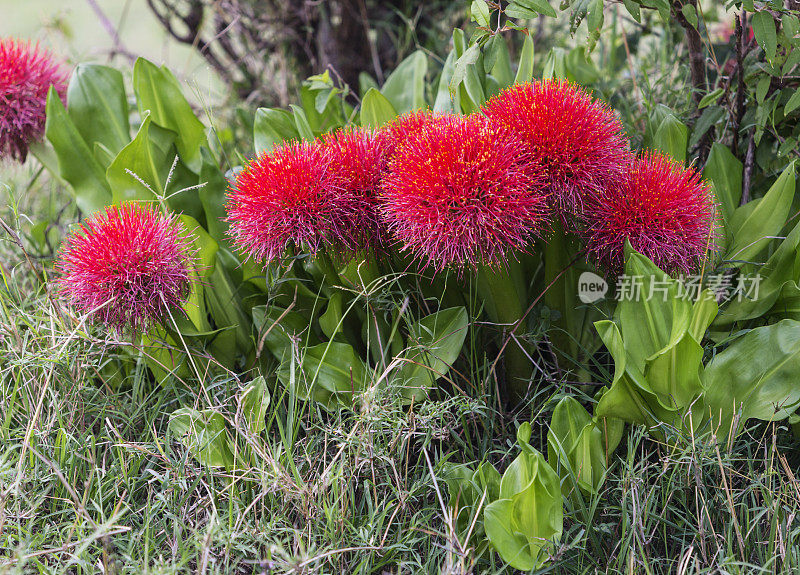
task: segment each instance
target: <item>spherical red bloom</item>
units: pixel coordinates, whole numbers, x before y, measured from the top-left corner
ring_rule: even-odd
[[[364,215],[365,200],[354,191],[343,186],[334,161],[335,157],[329,148],[318,142],[313,143],[299,142],[277,147],[255,160],[240,173],[234,186],[228,193],[228,220],[231,224],[229,232],[238,247],[258,261],[274,261],[283,256],[290,244],[315,254],[322,248],[330,248],[338,253],[356,251],[362,242],[363,230],[358,228]]]
[[[69,236],[62,247],[56,266],[60,274],[58,284],[62,293],[78,308],[92,317],[117,329],[128,327],[138,331],[165,319],[170,311],[179,307],[189,295],[194,252],[191,243],[182,235],[183,231],[175,217],[166,216],[140,204],[127,203],[121,206],[111,206],[91,216],[74,232]]]
[[[323,137],[322,146],[332,155],[331,168],[334,178],[329,192],[335,204],[341,203],[343,197],[346,203],[360,206],[359,212],[354,214],[352,236],[357,250],[369,250],[381,247],[385,242],[385,229],[380,224],[377,209],[378,194],[381,178],[387,167],[387,140],[373,130],[362,128],[341,130]]]
[[[47,96],[50,86],[54,86],[63,100],[66,90],[66,75],[52,59],[50,54],[36,46],[12,39],[0,39],[0,158],[7,157],[17,158],[21,163],[26,158],[29,144],[41,136],[44,128]]]
[[[437,120],[409,137],[391,161],[389,171],[383,182],[382,211],[394,236],[413,254],[439,270],[449,265],[474,267],[479,263],[502,264],[512,250],[523,250],[544,225],[547,199],[542,190],[542,176],[530,168],[530,159],[520,153],[521,143],[510,131],[478,116],[468,117],[451,116]]]
[[[385,150],[387,161],[391,160],[391,158],[410,136],[418,132],[428,125],[443,120],[445,121],[452,116],[443,114],[435,114],[428,110],[419,110],[406,113],[396,118],[381,128],[380,132],[380,136],[385,142]]]
[[[564,214],[580,215],[585,200],[599,193],[606,187],[621,179],[632,159],[622,126],[611,108],[598,101],[593,101],[590,96],[580,88],[565,81],[546,80],[514,86],[505,90],[488,102],[483,110],[490,119],[512,130],[529,146],[538,163],[544,167],[548,177],[548,186],[554,206]]]
[[[691,273],[699,268],[708,249],[714,249],[714,223],[717,210],[711,191],[698,172],[691,168],[686,168],[662,155],[650,154],[636,160],[622,182],[609,188],[587,211],[588,228],[585,232],[588,251],[594,255],[599,264],[614,272],[620,272],[624,266],[624,247],[627,239],[635,250],[645,255],[664,271]]]

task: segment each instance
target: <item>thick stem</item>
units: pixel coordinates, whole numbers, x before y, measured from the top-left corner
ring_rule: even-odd
[[[522,267],[519,262],[514,261],[509,263],[508,269],[495,269],[482,265],[478,270],[478,294],[484,302],[486,313],[490,320],[502,328],[503,340],[514,336],[511,332],[523,318],[526,310],[526,292],[524,288]],[[508,398],[512,404],[519,404],[526,396],[533,372],[533,365],[528,355],[534,350],[532,345],[518,337],[515,341],[510,341],[505,347],[503,360],[505,368],[506,387]]]

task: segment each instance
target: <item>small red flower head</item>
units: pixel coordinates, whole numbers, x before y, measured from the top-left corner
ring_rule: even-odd
[[[166,318],[170,310],[178,308],[189,295],[194,252],[190,242],[182,235],[182,229],[175,218],[158,213],[143,205],[128,203],[121,206],[111,206],[91,216],[74,232],[69,236],[62,247],[56,266],[60,274],[58,284],[63,294],[84,313],[90,313],[92,317],[117,329],[129,327],[139,332]]]
[[[229,191],[227,208],[230,225],[229,232],[239,248],[258,261],[273,261],[281,258],[291,244],[315,254],[322,248],[331,248],[338,253],[358,250],[364,231],[358,228],[364,213],[365,200],[354,192],[343,187],[330,149],[318,142],[313,143],[299,142],[278,147],[256,159],[239,174],[235,186]]]
[[[407,250],[439,270],[451,264],[456,267],[501,264],[513,249],[523,250],[544,225],[547,199],[541,188],[542,176],[530,168],[529,158],[520,154],[521,143],[510,131],[478,116],[468,117],[453,116],[437,120],[409,137],[393,158],[383,183],[382,210],[391,231]]]
[[[0,159],[7,157],[15,158],[22,163],[26,158],[29,144],[41,136],[44,128],[47,96],[50,86],[54,86],[63,100],[66,90],[66,76],[47,52],[29,44],[12,39],[0,39]]]
[[[548,188],[553,204],[564,214],[580,214],[585,200],[622,178],[631,160],[627,139],[620,123],[611,109],[601,102],[593,101],[588,93],[565,81],[547,80],[510,87],[485,104],[485,113],[492,120],[514,131],[530,148],[537,162],[543,166],[548,177]]]
[[[635,250],[645,255],[663,270],[672,273],[677,272],[690,273],[699,267],[708,249],[714,249],[713,241],[716,206],[710,189],[693,168],[685,168],[662,155],[648,154],[635,161],[624,180],[608,189],[587,211],[588,228],[585,232],[588,249],[600,264],[615,273],[624,268],[624,247],[627,239]]]
[[[368,250],[379,247],[385,240],[385,232],[380,225],[377,209],[377,201],[381,178],[386,168],[388,141],[372,130],[356,128],[341,130],[323,137],[323,146],[331,155],[331,170],[334,176],[329,193],[333,198],[333,203],[338,205],[343,199],[345,203],[360,206],[359,212],[354,215],[352,235],[357,250]]]

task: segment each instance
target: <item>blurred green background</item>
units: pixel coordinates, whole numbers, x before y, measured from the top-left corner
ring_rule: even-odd
[[[172,40],[146,5],[146,0],[0,0],[0,37],[13,37],[35,40],[72,65],[78,62],[91,61],[105,63],[112,59],[119,67],[127,60],[130,64],[135,56],[143,56],[158,64],[167,64],[180,78],[188,83],[191,91],[198,91],[206,95],[219,95],[221,88],[214,74],[202,59],[189,47]],[[112,27],[119,36],[118,46],[124,53],[114,55],[115,43],[110,32]],[[102,11],[107,21],[106,26],[96,10]]]

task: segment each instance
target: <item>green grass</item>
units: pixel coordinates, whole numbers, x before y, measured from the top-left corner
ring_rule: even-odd
[[[75,217],[55,187],[24,170],[17,172],[2,219],[19,232],[25,251],[4,233],[0,249],[0,573],[6,573],[510,573],[495,554],[475,555],[476,543],[453,528],[443,464],[489,460],[503,470],[517,453],[513,445],[516,425],[530,418],[530,412],[506,413],[496,406],[492,381],[476,379],[460,394],[447,385],[429,402],[405,407],[390,388],[375,385],[356,411],[326,412],[274,386],[263,433],[251,434],[237,409],[237,397],[246,377],[222,372],[153,384],[142,361],[118,387],[105,376],[122,350],[137,346],[83,323],[58,304],[43,278],[64,223]],[[617,452],[600,495],[566,499],[565,532],[555,556],[543,573],[788,573],[800,568],[800,491],[797,443],[785,428],[760,424],[725,450],[696,438],[676,439],[677,448],[657,444],[633,427]],[[169,413],[182,406],[215,410],[236,430],[237,468],[230,472],[200,465],[168,431]],[[50,244],[36,242],[25,214],[37,213],[55,223]],[[534,442],[541,450],[552,402],[533,416]],[[463,358],[462,371],[479,379],[484,356],[472,349],[472,363]],[[558,382],[539,396],[559,395]]]

